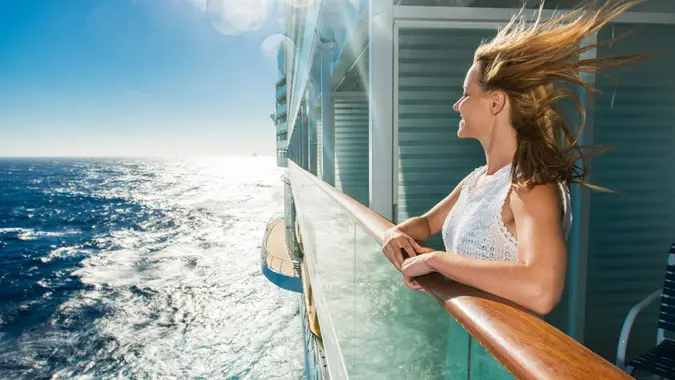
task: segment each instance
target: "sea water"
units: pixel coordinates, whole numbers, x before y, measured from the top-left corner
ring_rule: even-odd
[[[83,378],[188,379],[297,379],[303,377],[302,337],[297,295],[277,288],[261,275],[260,251],[266,220],[283,209],[283,184],[274,158],[199,158],[187,159],[0,159],[0,379]]]

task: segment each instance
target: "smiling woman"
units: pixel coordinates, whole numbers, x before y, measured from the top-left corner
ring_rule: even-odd
[[[568,98],[578,105],[582,131],[585,115],[577,96],[565,87],[558,87],[557,81],[561,80],[590,92],[594,89],[581,78],[580,73],[594,72],[600,68],[624,66],[647,56],[637,55],[586,59],[580,55],[596,46],[579,43],[641,0],[616,0],[603,3],[591,2],[585,7],[544,21],[539,18],[533,23],[527,23],[522,11],[490,41],[478,47],[464,83],[464,93],[452,108],[462,115],[457,136],[479,140],[485,152],[487,164],[473,171],[443,200],[422,216],[410,219],[391,229],[387,234],[383,249],[389,260],[402,270],[405,283],[415,289],[422,289],[412,278],[433,272],[515,302],[540,314],[547,314],[558,304],[564,288],[567,257],[565,241],[571,225],[569,185],[574,182],[584,185],[588,172],[578,140],[556,109],[560,101]],[[416,241],[422,241],[442,231],[445,250],[422,255]],[[411,257],[404,262],[400,254],[402,248]]]

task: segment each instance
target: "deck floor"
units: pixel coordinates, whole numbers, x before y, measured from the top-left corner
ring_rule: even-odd
[[[283,275],[293,277],[297,277],[297,275],[293,263],[293,261],[286,247],[285,236],[285,224],[283,219],[274,222],[270,228],[271,229],[267,239],[265,242],[265,249],[268,254],[266,259],[268,267],[272,270]]]

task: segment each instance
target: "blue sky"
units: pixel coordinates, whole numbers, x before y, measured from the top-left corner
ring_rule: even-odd
[[[281,31],[279,9],[269,0],[221,0],[208,6],[202,0],[0,0],[0,156],[162,156],[275,154],[275,131],[269,115],[274,111],[274,84],[278,78],[274,45]]]

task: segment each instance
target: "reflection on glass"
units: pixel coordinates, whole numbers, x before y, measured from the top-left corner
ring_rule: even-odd
[[[298,32],[294,31],[298,35],[292,34],[292,38],[296,43],[296,54],[295,81],[292,86],[293,96],[292,94],[291,114],[296,116],[308,80],[311,61],[309,58],[316,43],[316,32],[320,10],[320,2],[310,2],[298,0],[298,4],[307,5],[301,7],[297,6],[293,8],[293,13],[292,18],[298,18],[304,20],[301,26],[302,29]],[[293,115],[291,118],[294,121]]]
[[[385,258],[378,243],[327,194],[303,173],[291,168],[290,173],[302,235],[302,242],[309,272],[314,300],[317,309],[330,372],[336,378],[365,379],[381,378],[424,379],[466,379],[469,373],[482,375],[474,378],[506,379],[512,377],[479,343],[470,340],[469,334],[429,295],[409,289],[403,285],[401,275]]]
[[[452,344],[448,339],[454,336],[448,332],[451,318],[437,302],[427,295],[410,289],[403,285],[401,275],[382,254],[380,246],[357,224],[355,242],[356,246],[355,313],[356,326],[354,371],[350,379],[396,378],[407,379],[445,379],[450,374],[451,362],[461,362],[466,366],[468,356],[466,351],[459,357],[446,361],[446,347]],[[461,343],[466,348],[467,339],[463,338]]]
[[[448,325],[445,352],[445,359],[447,370],[444,380],[464,380],[469,378],[469,347],[471,338],[467,331],[453,318],[450,318]]]
[[[471,357],[470,362],[470,369],[471,377],[477,379],[506,380],[512,380],[514,379],[513,375],[509,372],[478,342],[475,339],[471,338],[471,343],[470,353]]]
[[[361,12],[367,12],[367,5],[359,4],[355,1],[338,1],[336,2],[326,2],[324,11],[325,22],[329,23],[325,26],[330,28],[333,37],[335,58],[339,56],[349,37],[355,35],[359,20],[361,16]]]
[[[347,366],[353,362],[354,331],[354,221],[330,197],[303,174],[291,170],[290,173],[296,204],[298,219],[301,226],[301,235],[312,287],[331,375],[336,378],[345,378],[345,372],[351,369]]]

